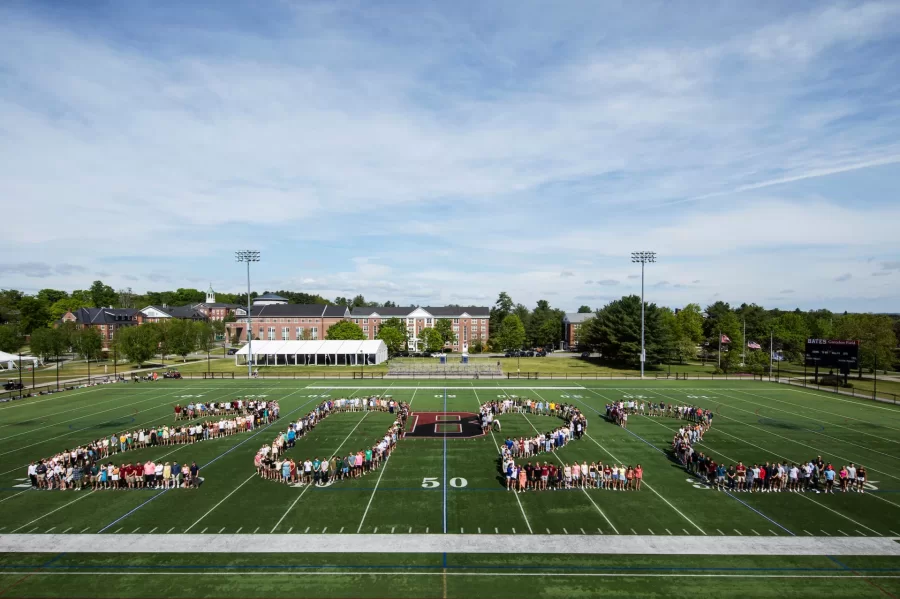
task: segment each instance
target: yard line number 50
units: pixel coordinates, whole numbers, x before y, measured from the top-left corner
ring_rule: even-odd
[[[437,477],[424,477],[422,484],[422,488],[431,489],[439,487],[440,483]],[[467,482],[466,478],[456,477],[449,480],[449,486],[456,488],[462,488],[467,486]]]

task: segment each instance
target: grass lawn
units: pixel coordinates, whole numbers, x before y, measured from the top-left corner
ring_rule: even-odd
[[[887,542],[900,538],[900,408],[812,390],[754,381],[436,381],[242,380],[238,379],[107,385],[0,404],[0,543],[31,533],[31,539],[88,537],[83,550],[0,554],[0,595],[7,597],[81,596],[112,597],[569,597],[610,593],[622,596],[676,596],[691,584],[691,594],[702,597],[811,596],[883,597],[900,594],[900,555],[774,555],[751,548],[754,541],[820,538],[821,542]],[[641,492],[615,492],[597,489],[510,493],[497,469],[497,446],[508,436],[526,436],[555,427],[556,418],[532,414],[501,415],[502,433],[466,439],[404,438],[380,471],[325,487],[290,487],[255,476],[254,452],[290,421],[328,397],[387,395],[410,403],[414,421],[416,412],[476,412],[483,402],[512,395],[578,405],[589,417],[588,435],[540,461],[642,464],[646,482]],[[283,419],[265,429],[192,445],[156,447],[121,454],[115,461],[197,461],[205,481],[198,490],[36,491],[29,489],[25,470],[31,461],[115,432],[172,423],[172,404],[197,400],[211,401],[242,396],[278,399]],[[867,494],[724,493],[705,488],[668,458],[667,451],[679,420],[632,415],[627,431],[602,419],[606,403],[630,397],[639,401],[688,403],[714,410],[715,420],[699,449],[725,463],[805,460],[819,455],[839,466],[853,461],[869,468]],[[392,417],[380,412],[331,415],[288,452],[296,459],[366,448],[385,431]],[[650,555],[574,554],[580,543],[652,538],[708,545],[708,555]],[[176,553],[180,539],[200,535],[215,549],[219,538],[284,539],[301,551]],[[453,550],[391,551],[391,540],[417,536],[442,542],[495,537],[505,543],[492,553]],[[95,552],[118,538],[127,543],[156,538],[172,545],[173,553]],[[339,539],[347,548],[340,553],[314,553],[313,534]],[[354,543],[373,534],[384,541],[382,552],[354,551]],[[716,550],[721,542],[748,544],[744,554]],[[560,539],[565,544],[552,548],[544,539]]]

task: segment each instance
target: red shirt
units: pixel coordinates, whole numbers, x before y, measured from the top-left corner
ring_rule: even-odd
[[[765,479],[766,477],[766,469],[763,467],[760,468],[760,473],[759,478],[761,479]]]
[[[746,467],[742,465],[738,465],[736,469],[738,474],[745,474],[746,470]]]

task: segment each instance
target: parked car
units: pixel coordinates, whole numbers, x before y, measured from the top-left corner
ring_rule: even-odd
[[[227,355],[234,355],[237,353],[238,349],[236,348],[229,348],[227,351]]]
[[[585,351],[581,353],[581,358],[586,359],[590,358],[591,352],[587,351]]]

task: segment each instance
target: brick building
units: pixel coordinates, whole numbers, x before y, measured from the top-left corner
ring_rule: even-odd
[[[103,351],[108,351],[110,341],[114,339],[116,331],[124,327],[139,325],[146,321],[143,312],[133,309],[103,308],[81,308],[74,311],[70,311],[61,317],[61,322],[74,322],[77,328],[81,329],[90,327],[96,329],[101,335]]]
[[[204,314],[209,321],[222,321],[230,315],[234,315],[236,310],[242,306],[237,304],[233,304],[216,302],[215,293],[211,285],[206,294],[206,300],[202,303],[194,305],[194,309]]]
[[[418,336],[422,329],[433,327],[438,319],[450,319],[457,338],[454,344],[447,344],[446,348],[457,352],[472,345],[475,341],[488,342],[490,309],[486,307],[470,307],[388,307],[374,308],[364,307],[354,308],[351,314],[352,320],[362,328],[368,339],[375,339],[382,321],[394,318],[402,320],[406,325],[410,351],[420,351]]]
[[[323,340],[328,328],[338,322],[350,318],[350,311],[346,307],[320,304],[300,304],[272,303],[270,298],[260,303],[255,302],[251,309],[253,340]],[[247,341],[248,320],[246,307],[241,307],[235,311],[236,322],[225,323],[229,336],[233,343]]]
[[[566,313],[563,320],[563,349],[570,350],[574,350],[578,348],[578,334],[579,330],[583,324],[595,315],[592,313]]]

